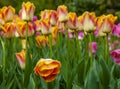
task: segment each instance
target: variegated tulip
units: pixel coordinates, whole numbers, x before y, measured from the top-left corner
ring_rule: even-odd
[[[4,22],[12,21],[14,17],[15,13],[15,9],[11,6],[6,7],[5,5],[1,10],[2,16],[2,18],[6,21]]]
[[[64,5],[60,5],[60,7],[59,5],[57,9],[58,17],[58,21],[63,22],[69,21],[68,20],[68,10],[66,6]]]
[[[44,19],[51,17],[50,16],[50,10],[47,10],[47,9],[43,11],[42,10],[40,14],[41,20]]]
[[[102,15],[102,16],[98,18],[99,23],[98,24],[98,29],[101,30],[103,31],[101,32],[107,33],[107,34],[111,32],[114,26],[115,20],[116,22],[117,17],[115,17],[111,14],[107,15]]]
[[[50,18],[49,16],[51,25],[54,25],[52,26],[56,25],[57,21],[57,12],[54,10],[50,10]]]
[[[40,35],[35,38],[37,47],[46,46],[48,45],[48,37],[47,37],[43,35]]]
[[[37,31],[41,31],[41,21],[39,20],[37,20],[34,22],[35,26],[35,30]]]
[[[19,12],[19,14],[22,20],[27,20],[27,21],[31,20],[32,22],[33,19],[35,8],[34,4],[30,2],[24,3],[23,1],[22,8]]]
[[[79,31],[83,31],[84,30],[83,27],[82,20],[82,16],[80,16],[79,15],[78,20],[79,25],[77,30]]]
[[[78,29],[79,25],[78,20],[76,13],[72,12],[69,12],[68,14],[68,18],[69,18],[66,24],[68,25],[66,26],[72,30]]]
[[[95,31],[96,27],[95,24],[96,26],[96,17],[94,12],[90,12],[92,13],[85,11],[87,12],[84,12],[82,16],[83,16],[82,19],[83,28],[85,32],[91,32]]]
[[[32,36],[34,33],[34,31],[32,23],[28,22],[30,23],[28,23],[24,21],[18,21],[17,24],[17,30],[20,36],[21,37],[25,37],[26,35],[26,31],[28,28],[28,36]]]
[[[4,27],[5,30],[4,35],[6,38],[19,37],[19,35],[16,29],[16,24],[13,23],[13,22],[9,22],[5,24]]]
[[[45,81],[46,82],[50,82],[54,81],[56,77],[59,73],[60,72],[61,64],[59,61],[51,59],[40,59],[37,63],[34,69],[34,71],[37,76],[41,76]]]
[[[46,19],[41,20],[41,30],[42,34],[46,35],[52,33],[52,28],[51,27],[50,20],[48,18]]]
[[[19,64],[22,69],[25,69],[25,63],[26,57],[25,53],[26,55],[25,50],[21,50],[23,51],[16,53],[16,57]]]
[[[5,20],[2,18],[2,14],[0,12],[0,25],[4,25],[5,24]]]

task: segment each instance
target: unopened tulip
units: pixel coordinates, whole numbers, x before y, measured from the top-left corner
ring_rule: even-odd
[[[41,20],[44,19],[51,17],[50,16],[50,10],[47,10],[47,9],[43,11],[42,10],[40,14]]]
[[[16,53],[16,57],[19,64],[22,69],[25,69],[25,61],[26,59],[25,50],[21,50],[23,51]]]
[[[52,33],[52,28],[51,27],[50,20],[48,19],[44,19],[42,20],[41,21],[41,33],[45,35]]]
[[[31,20],[32,22],[33,19],[35,8],[34,4],[30,2],[24,3],[23,1],[22,8],[19,13],[20,16],[22,20],[27,20],[27,21]]]
[[[60,72],[61,64],[59,61],[51,59],[40,59],[37,63],[34,69],[34,71],[37,76],[41,76],[45,81],[46,82],[50,82],[54,81],[56,77],[59,73]]]
[[[84,12],[82,16],[82,20],[83,28],[85,32],[92,32],[96,30],[96,17],[94,12],[90,12],[92,13],[85,11],[87,12]]]
[[[84,36],[84,32],[80,31],[79,33],[78,31],[78,39],[81,40],[82,40]]]
[[[79,25],[78,20],[76,13],[72,12],[69,12],[68,14],[68,18],[69,18],[66,24],[67,24],[67,27],[73,30],[74,30],[78,29]]]
[[[4,22],[12,21],[14,17],[15,13],[15,9],[11,6],[6,7],[5,5],[1,10],[2,16],[2,18],[6,21]]]
[[[48,37],[45,37],[44,35],[40,35],[35,38],[37,47],[46,46],[48,45]]]
[[[66,22],[68,19],[68,10],[66,6],[64,5],[60,5],[60,7],[59,5],[57,9],[58,17],[58,21],[62,22]]]
[[[28,23],[24,21],[18,21],[17,24],[17,30],[20,36],[21,37],[25,37],[26,35],[26,30],[28,30],[27,33],[28,31],[28,36],[32,36],[34,33],[34,29],[32,23],[28,22],[30,23]]]
[[[78,19],[78,23],[79,25],[77,30],[79,31],[83,31],[84,30],[83,27],[82,20],[82,16],[79,16]]]
[[[51,25],[54,25],[52,26],[56,25],[58,17],[57,19],[57,12],[54,10],[50,10],[50,18],[49,16]]]
[[[39,20],[37,20],[34,22],[35,26],[35,30],[37,31],[41,31],[41,21]]]
[[[120,65],[120,49],[116,49],[116,50],[111,51],[110,56],[112,57],[116,64]]]

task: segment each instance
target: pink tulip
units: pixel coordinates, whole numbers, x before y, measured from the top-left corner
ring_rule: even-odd
[[[78,39],[81,40],[82,40],[84,36],[84,32],[79,32],[78,35]]]
[[[115,36],[120,37],[120,22],[118,25],[114,25],[114,27],[112,31],[112,34]]]
[[[92,54],[95,55],[97,48],[97,43],[96,42],[92,42]],[[88,48],[89,56],[90,54],[90,44],[89,42]]]
[[[115,49],[117,50],[113,50],[110,54],[111,58],[112,57],[116,64],[120,65],[120,49]]]

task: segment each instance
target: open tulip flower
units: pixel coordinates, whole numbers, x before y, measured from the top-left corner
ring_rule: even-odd
[[[114,60],[116,64],[120,65],[120,49],[116,49],[116,50],[111,51],[110,55]]]
[[[19,12],[20,18],[23,20],[27,20],[27,21],[31,20],[32,22],[33,19],[35,8],[34,4],[30,2],[24,3],[23,1],[22,8]]]
[[[25,37],[27,28],[28,30],[28,36],[32,36],[34,33],[34,29],[32,23],[28,22],[30,23],[28,23],[24,21],[18,21],[17,24],[17,30],[20,36],[21,37]],[[27,24],[28,24],[28,25],[27,26]]]
[[[5,5],[1,10],[0,13],[2,13],[2,17],[5,21],[6,22],[12,21],[14,17],[15,13],[15,9],[11,6],[6,7]]]
[[[22,69],[25,69],[25,61],[26,59],[25,50],[21,50],[23,51],[16,53],[16,57],[19,64]]]
[[[40,59],[37,63],[34,69],[34,71],[37,76],[41,76],[46,82],[50,82],[54,81],[56,77],[59,73],[60,72],[61,64],[59,61],[51,59]]]
[[[68,18],[69,18],[66,24],[67,24],[68,28],[72,29],[70,30],[74,30],[78,29],[79,25],[78,20],[76,13],[72,12],[69,12],[68,14]]]
[[[68,20],[68,10],[66,6],[64,5],[60,5],[60,7],[59,5],[57,9],[58,17],[58,21],[63,22],[69,21]]]

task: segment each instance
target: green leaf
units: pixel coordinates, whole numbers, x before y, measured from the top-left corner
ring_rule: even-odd
[[[30,82],[28,88],[29,89],[35,89],[35,82],[33,78],[32,77],[31,75],[30,78]]]
[[[73,84],[73,85],[72,89],[83,89],[81,87],[76,84]]]

